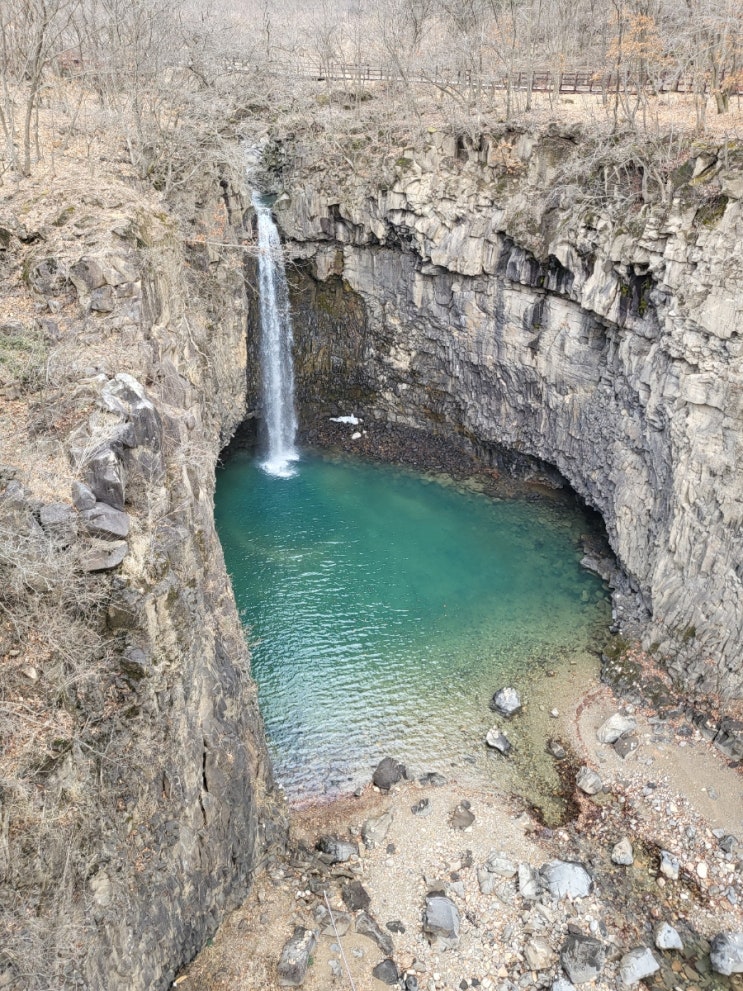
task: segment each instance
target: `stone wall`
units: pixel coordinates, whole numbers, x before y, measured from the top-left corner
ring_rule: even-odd
[[[356,412],[458,437],[482,451],[498,444],[555,465],[579,494],[602,514],[612,546],[634,592],[632,604],[617,601],[618,618],[640,617],[645,643],[686,686],[738,696],[743,688],[740,647],[743,642],[743,370],[743,292],[743,182],[712,153],[670,177],[661,202],[637,203],[618,186],[597,202],[585,194],[589,184],[581,141],[570,135],[506,134],[477,142],[434,133],[425,146],[405,149],[384,181],[286,171],[276,210],[287,240],[287,253],[316,279],[315,296],[332,287],[346,292],[352,318],[345,326],[338,298],[334,321],[297,312],[300,391],[338,396],[346,376],[365,385]],[[319,323],[329,336],[318,340]]]

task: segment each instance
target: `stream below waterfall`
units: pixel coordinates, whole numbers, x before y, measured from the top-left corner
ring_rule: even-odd
[[[548,820],[559,820],[559,783],[553,759],[545,753],[546,738],[556,727],[548,712],[578,696],[597,666],[595,648],[610,620],[608,593],[598,578],[581,568],[581,537],[592,525],[579,511],[549,500],[495,500],[450,480],[368,463],[304,454],[293,477],[273,477],[245,452],[238,452],[217,475],[216,519],[236,598],[250,637],[252,664],[277,780],[293,804],[349,792],[368,781],[377,762],[387,754],[407,763],[410,775],[433,771],[462,780],[491,781],[542,808]],[[487,708],[493,692],[505,685],[516,686],[526,701],[524,711],[507,723]],[[506,759],[485,747],[485,735],[491,726],[500,725],[515,747]]]

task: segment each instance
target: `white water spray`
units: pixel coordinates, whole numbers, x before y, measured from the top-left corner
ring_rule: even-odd
[[[262,467],[267,473],[281,477],[289,477],[296,472],[292,464],[300,458],[295,447],[297,423],[294,405],[294,379],[292,353],[293,334],[282,248],[277,228],[272,219],[270,208],[263,203],[259,195],[254,193],[252,200],[257,215],[261,344],[262,399],[267,435],[267,455]]]

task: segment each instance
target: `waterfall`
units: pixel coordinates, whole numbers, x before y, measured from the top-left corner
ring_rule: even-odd
[[[293,335],[282,247],[277,228],[272,219],[270,208],[266,206],[259,195],[254,193],[252,199],[257,216],[261,346],[262,399],[267,436],[267,456],[262,466],[267,473],[281,477],[289,477],[295,473],[291,463],[299,459],[295,444],[297,424],[294,403],[294,380],[292,354]]]

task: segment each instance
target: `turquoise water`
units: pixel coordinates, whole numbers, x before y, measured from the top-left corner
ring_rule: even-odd
[[[484,734],[497,720],[487,707],[493,692],[504,684],[516,684],[529,702],[542,697],[546,667],[555,675],[547,699],[585,654],[609,617],[606,594],[599,580],[581,569],[579,535],[587,529],[584,517],[549,504],[493,500],[477,492],[390,467],[305,456],[293,478],[273,478],[246,454],[237,454],[217,475],[216,520],[237,602],[250,633],[252,667],[278,781],[293,801],[346,791],[368,781],[373,767],[386,754],[402,759],[415,771],[464,772],[484,764],[486,773],[501,773],[483,747]],[[520,717],[504,727],[517,746],[516,764],[528,764],[533,775],[538,745],[528,719]]]

